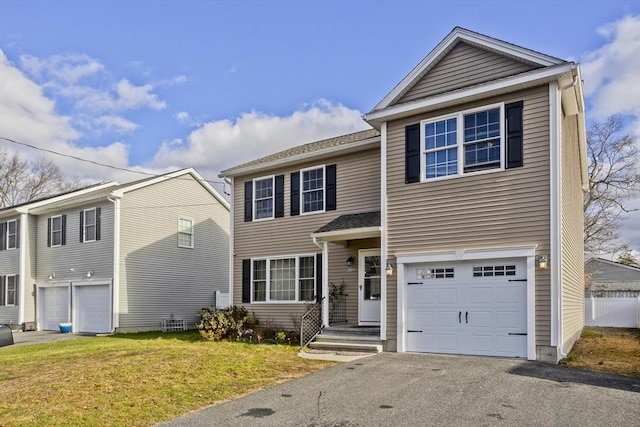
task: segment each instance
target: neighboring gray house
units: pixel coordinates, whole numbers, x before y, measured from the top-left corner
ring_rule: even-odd
[[[229,203],[192,168],[171,173],[125,184],[110,182],[0,210],[0,281],[2,297],[0,301],[0,323],[22,325],[25,329],[56,330],[61,322],[72,322],[72,332],[106,333],[161,329],[162,319],[182,319],[192,324],[199,309],[213,304],[215,291],[228,292]]]
[[[588,260],[585,264],[585,292],[587,297],[635,297],[640,296],[640,268],[611,261],[596,257]]]

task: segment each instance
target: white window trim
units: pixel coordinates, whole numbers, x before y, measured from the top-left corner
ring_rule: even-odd
[[[420,178],[421,182],[432,182],[444,180],[460,178],[473,175],[480,175],[490,173],[500,172],[505,170],[505,154],[506,156],[505,138],[506,128],[505,130],[504,102],[482,106],[471,109],[460,111],[456,113],[425,119],[420,122]],[[500,166],[496,168],[474,171],[464,172],[464,116],[466,115],[495,108],[500,108]],[[424,145],[425,137],[425,124],[431,123],[453,118],[456,118],[457,134],[456,146],[441,147],[442,150],[456,148],[457,152],[457,174],[431,178],[426,177],[426,150]],[[436,150],[429,150],[430,152]]]
[[[178,247],[182,248],[186,248],[193,249],[195,245],[195,228],[194,226],[195,222],[192,218],[180,216],[177,221],[177,241]],[[189,234],[191,238],[191,245],[180,245],[180,234]],[[182,232],[180,226],[182,220],[191,222],[191,233]]]
[[[96,241],[97,233],[97,211],[95,207],[93,208],[83,210],[83,243],[94,242]],[[86,238],[87,232],[86,234],[87,227],[92,225],[87,225],[87,218],[86,213],[90,211],[94,211],[94,223],[92,224],[94,228],[94,239],[90,240]]]
[[[261,257],[251,258],[251,273],[250,281],[251,285],[250,294],[250,300],[252,304],[307,304],[311,301],[299,301],[300,295],[300,277],[299,273],[300,263],[300,258],[307,257],[313,257],[314,261],[314,294],[317,286],[316,267],[317,258],[315,253],[311,253],[309,254],[304,254],[288,255],[268,257]],[[270,297],[270,262],[274,260],[285,259],[290,259],[295,258],[295,299],[287,301],[283,300],[271,300]],[[266,261],[266,276],[265,280],[266,284],[265,293],[266,291],[265,301],[254,301],[254,261]]]
[[[311,215],[326,212],[326,165],[317,165],[319,166],[308,167],[300,170],[300,181],[299,185],[300,191],[300,215]],[[317,169],[322,169],[323,173],[323,184],[322,188],[323,198],[323,205],[321,210],[312,211],[308,212],[304,212],[304,172]]]
[[[63,238],[62,240],[63,227],[62,222],[63,222],[62,217],[62,215],[57,215],[50,217],[51,221],[51,233],[50,235],[51,247],[61,247]],[[60,229],[58,230],[54,230],[54,219],[56,218],[60,218]],[[60,234],[60,243],[58,244],[54,244],[54,232],[59,232]]]
[[[17,241],[18,241],[17,237],[19,232],[16,219],[14,219],[6,222],[6,237],[5,235],[6,243],[6,250],[13,250],[17,249]],[[12,235],[16,236],[14,240],[15,244],[12,248],[9,244],[11,235],[9,232],[9,225],[10,223],[14,223],[15,233]]]
[[[15,304],[18,291],[18,284],[16,278],[17,275],[13,274],[14,275],[6,275],[4,281],[4,298],[5,306],[16,306],[16,304]],[[13,303],[9,304],[8,300],[9,288],[9,278],[10,278],[13,277]]]
[[[252,221],[262,221],[271,220],[275,218],[275,195],[276,191],[275,186],[275,175],[270,175],[253,179],[252,192]],[[272,203],[271,216],[263,218],[256,218],[257,211],[256,206],[256,196],[255,198],[256,190],[256,181],[261,181],[270,179],[272,183],[272,197],[271,195]],[[268,200],[266,198],[259,200]]]

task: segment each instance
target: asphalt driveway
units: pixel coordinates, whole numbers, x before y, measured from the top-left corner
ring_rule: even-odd
[[[394,426],[454,425],[458,426],[511,425],[534,426],[601,426],[605,425],[640,426],[640,380],[627,377],[570,369],[558,366],[510,359],[419,354],[383,353],[378,355],[339,365],[287,383],[169,421],[162,426],[297,426],[320,427]]]
[[[61,333],[57,331],[33,331],[23,332],[19,331],[17,332],[13,332],[13,340],[15,345],[26,344],[33,344],[59,341],[63,341],[88,337],[95,336],[95,334],[92,335],[88,334]]]

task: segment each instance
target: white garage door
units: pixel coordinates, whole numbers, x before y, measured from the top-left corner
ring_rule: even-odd
[[[59,324],[69,322],[69,286],[59,287],[40,288],[40,321],[42,330],[59,330]]]
[[[75,286],[73,290],[74,294],[74,332],[97,333],[108,333],[111,329],[111,294],[109,285],[88,285],[86,286]]]
[[[407,351],[521,357],[527,357],[527,340],[526,261],[518,259],[504,260],[473,262],[468,261],[449,264],[420,264],[408,265],[405,270],[407,299]]]

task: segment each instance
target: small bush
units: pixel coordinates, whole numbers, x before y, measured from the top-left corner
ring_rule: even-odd
[[[202,337],[207,340],[212,341],[218,341],[223,339],[236,340],[243,330],[243,325],[248,316],[247,310],[243,307],[232,306],[221,310],[215,307],[205,308],[201,309],[198,315],[200,320],[196,325]]]

